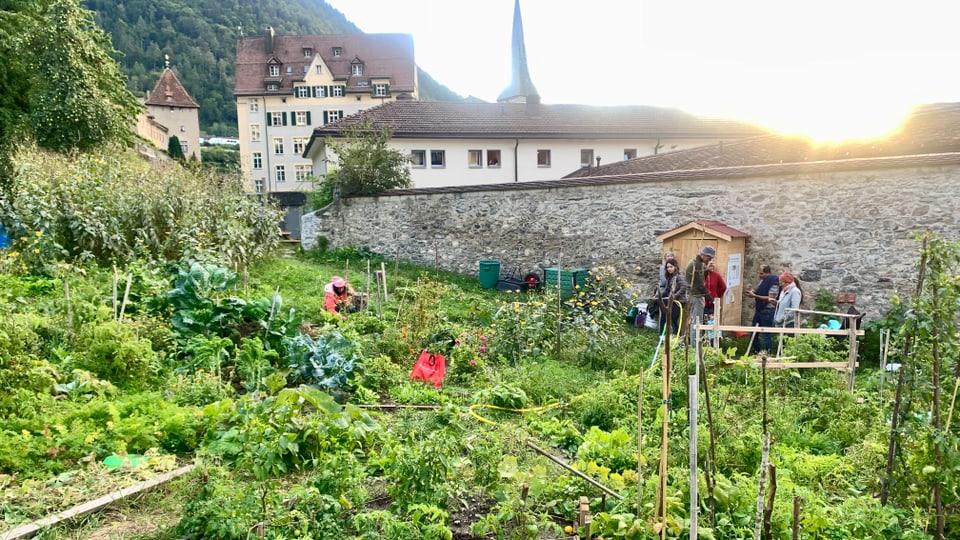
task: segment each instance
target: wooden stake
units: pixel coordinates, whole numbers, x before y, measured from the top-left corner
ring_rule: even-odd
[[[132,278],[132,274],[128,273],[123,297],[118,317],[118,322],[122,323],[123,321],[125,309],[128,299],[131,286]]]
[[[64,281],[65,298],[67,317],[68,332],[72,334],[73,330],[73,320],[72,307],[70,298],[69,283],[66,281]]]
[[[638,429],[637,456],[638,454],[637,469],[637,506],[636,515],[639,520],[642,506],[642,496],[644,484],[642,473],[642,464],[643,460],[642,447],[643,426],[642,421],[643,388],[644,382],[644,372],[641,361],[639,379],[639,383],[637,407]]]
[[[690,478],[689,493],[689,512],[690,518],[689,537],[694,539],[698,538],[698,462],[697,458],[698,428],[698,375],[688,375],[688,396],[690,440],[689,457]]]
[[[761,458],[759,483],[758,488],[758,493],[756,509],[756,516],[754,538],[756,540],[760,540],[762,528],[764,509],[764,496],[767,468],[769,461],[770,434],[765,431],[763,442]]]
[[[395,257],[394,272],[394,280],[393,291],[396,292],[398,285],[398,269],[399,263],[400,245],[398,241]]]
[[[383,261],[381,261],[381,271],[383,278],[382,286],[383,290],[383,296],[384,302],[388,302],[387,281],[387,275],[385,271],[385,265]]]
[[[370,261],[371,260],[367,259],[366,264],[366,285],[364,291],[366,293],[369,295],[371,290],[370,284],[371,276],[370,265]],[[369,309],[369,302],[364,302],[364,309],[365,311]]]
[[[767,540],[772,540],[771,517],[774,505],[777,486],[776,479],[776,466],[772,463],[768,465],[769,473],[769,480],[770,488],[765,509],[764,510],[764,538]]]
[[[114,319],[117,320],[118,316],[118,293],[117,289],[118,283],[118,272],[115,264],[113,267],[112,294],[112,304]]]
[[[798,496],[794,496],[793,507],[793,521],[792,540],[799,540],[800,518],[801,501],[803,500]]]
[[[716,472],[715,443],[716,438],[715,435],[711,403],[706,369],[702,356],[697,358],[699,375],[702,377],[702,383],[705,400],[705,405],[707,413],[708,427],[710,439],[708,461],[705,471],[705,476],[708,492],[708,499],[710,507],[711,517],[711,526],[715,528],[716,513],[714,491]]]
[[[623,500],[623,496],[601,484],[592,478],[586,475],[568,464],[563,460],[550,454],[533,443],[532,441],[528,440],[526,445],[540,454],[574,474],[599,489],[603,492],[619,500]]]

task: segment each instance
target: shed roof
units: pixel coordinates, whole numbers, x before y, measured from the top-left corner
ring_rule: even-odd
[[[672,238],[692,229],[697,230],[713,235],[726,241],[730,241],[735,238],[749,238],[749,234],[714,220],[694,220],[669,231],[662,233],[655,238],[662,242],[668,239]]]

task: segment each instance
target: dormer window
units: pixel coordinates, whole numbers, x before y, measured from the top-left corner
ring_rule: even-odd
[[[340,47],[333,47],[333,55],[334,57],[338,57],[342,56],[342,48]]]
[[[358,61],[354,61],[351,65],[351,74],[354,76],[363,76],[363,63]]]
[[[288,66],[286,70],[287,74],[291,74],[292,72],[292,66]]]
[[[280,66],[278,65],[270,65],[268,68],[269,72],[269,76],[274,77],[279,77],[280,75]]]
[[[312,48],[303,48],[303,54],[305,58],[312,58],[313,54],[313,52]]]

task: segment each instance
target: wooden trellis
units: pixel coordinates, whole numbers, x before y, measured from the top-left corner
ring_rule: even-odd
[[[844,370],[848,375],[848,391],[852,392],[854,385],[855,370],[858,365],[857,360],[858,345],[857,337],[865,335],[864,330],[858,330],[855,319],[861,318],[861,314],[834,313],[790,308],[789,311],[793,311],[799,314],[816,314],[834,317],[843,317],[848,319],[848,328],[838,330],[814,328],[799,328],[799,316],[795,327],[755,327],[736,325],[722,325],[718,326],[699,324],[693,325],[695,341],[699,357],[701,344],[701,332],[713,331],[718,332],[750,332],[786,335],[814,334],[828,336],[847,336],[849,347],[848,360],[844,362],[802,362],[768,361],[765,367],[769,369],[785,369],[830,368]]]

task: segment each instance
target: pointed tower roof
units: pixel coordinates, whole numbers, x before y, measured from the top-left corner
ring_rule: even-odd
[[[187,92],[177,77],[171,69],[167,66],[162,73],[160,78],[145,103],[146,105],[189,108],[195,108],[199,109],[199,105],[195,101]]]
[[[531,79],[527,63],[519,0],[515,0],[515,5],[512,35],[512,72],[511,83],[501,94],[498,98],[498,102],[540,103],[540,97]]]

